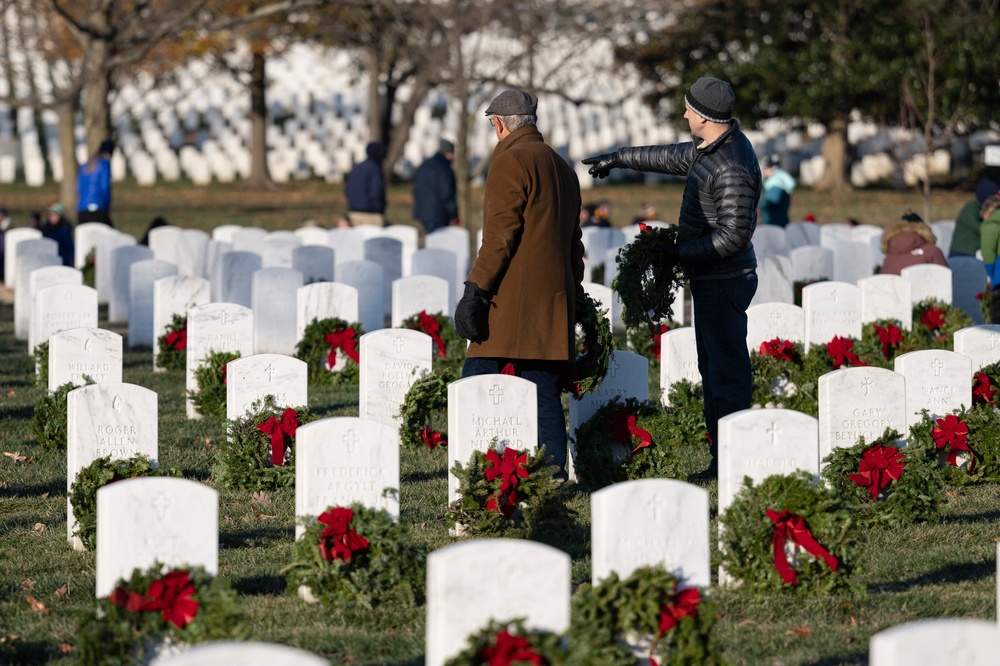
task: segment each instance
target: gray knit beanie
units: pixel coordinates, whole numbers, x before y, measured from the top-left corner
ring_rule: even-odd
[[[722,123],[729,123],[732,119],[732,110],[735,100],[735,95],[729,83],[714,77],[701,77],[693,84],[685,95],[685,102],[688,107],[700,116],[711,122]]]

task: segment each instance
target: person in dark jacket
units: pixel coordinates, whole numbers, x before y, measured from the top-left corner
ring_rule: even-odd
[[[980,226],[983,220],[980,214],[981,207],[983,203],[1000,192],[1000,185],[990,179],[982,178],[977,185],[975,197],[964,205],[956,217],[954,229],[949,250],[949,257],[974,257],[981,248],[980,243]]]
[[[437,153],[423,162],[415,172],[413,184],[413,217],[423,225],[426,234],[457,222],[458,216],[455,175],[451,165],[454,155],[454,145],[449,140],[441,139]]]
[[[762,176],[754,149],[732,114],[735,96],[729,83],[713,77],[702,77],[685,93],[685,113],[694,141],[676,144],[626,148],[585,159],[593,177],[605,178],[614,167],[687,176],[679,216],[680,242],[663,248],[668,261],[679,262],[689,280],[693,303],[698,360],[704,390],[704,414],[710,440],[711,465],[697,477],[704,479],[717,476],[718,418],[751,407],[752,390],[751,367],[747,344],[747,309],[757,289],[756,259],[751,239],[756,226],[757,206],[762,190]]]
[[[42,236],[56,241],[58,245],[58,253],[64,266],[73,266],[75,258],[75,246],[72,226],[65,216],[66,208],[62,203],[53,203],[48,209],[46,222],[41,227]]]
[[[97,152],[79,169],[77,183],[78,202],[77,207],[77,222],[81,224],[87,222],[97,222],[111,225],[110,211],[111,205],[111,167],[110,160],[115,149],[115,142],[111,140],[105,140],[100,145]]]
[[[386,154],[386,145],[377,141],[367,144],[366,151],[368,158],[356,165],[348,175],[345,190],[350,221],[354,225],[365,224],[383,226],[386,203],[385,185],[382,167]]]

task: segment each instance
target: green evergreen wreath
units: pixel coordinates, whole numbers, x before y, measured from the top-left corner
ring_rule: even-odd
[[[85,286],[96,287],[96,249],[91,249],[86,256],[84,265],[81,270],[82,274],[83,283]]]
[[[686,466],[677,451],[691,442],[691,438],[698,440],[704,437],[704,423],[702,406],[691,401],[683,406],[665,409],[650,402],[641,403],[634,398],[622,399],[617,397],[598,410],[590,419],[577,428],[575,435],[576,453],[574,463],[577,476],[583,484],[593,489],[632,479],[653,478],[686,478]],[[631,435],[626,442],[620,441],[627,433],[615,427],[623,411],[636,417],[634,426],[649,433],[652,443],[647,446],[639,436]]]
[[[39,387],[47,390],[48,386],[48,373],[49,345],[48,340],[37,345],[33,353],[36,368],[35,385]]]
[[[908,333],[911,340],[908,346],[914,349],[953,349],[953,336],[956,331],[973,325],[972,319],[962,310],[952,305],[932,299],[927,299],[914,305],[912,319],[912,330]]]
[[[536,663],[554,666],[635,666],[636,660],[629,650],[603,638],[587,643],[582,636],[576,640],[566,640],[562,635],[543,630],[526,628],[523,617],[503,622],[490,621],[484,628],[469,637],[466,649],[446,662],[446,666],[488,666],[495,663]]]
[[[96,528],[97,490],[114,482],[131,478],[160,476],[182,478],[181,471],[174,469],[161,469],[152,466],[149,458],[141,454],[131,458],[114,460],[109,456],[99,458],[79,471],[70,491],[70,500],[73,507],[73,514],[77,524],[77,529],[73,536],[78,536],[86,549],[93,551],[96,546]]]
[[[612,353],[616,347],[609,320],[606,316],[607,310],[600,310],[598,302],[583,290],[577,290],[576,296],[575,315],[576,323],[582,331],[582,339],[578,338],[578,353],[574,362],[574,377],[576,388],[573,395],[581,395],[595,390],[604,380]]]
[[[95,611],[83,617],[78,626],[77,633],[80,663],[85,666],[103,666],[145,663],[160,642],[169,645],[190,645],[203,642],[226,639],[246,639],[245,624],[237,595],[223,579],[211,576],[201,567],[181,567],[161,573],[163,566],[157,564],[145,571],[136,569],[128,580],[119,580],[118,587],[142,595],[148,595],[153,584],[172,571],[186,573],[194,589],[190,599],[198,603],[193,620],[181,628],[164,617],[167,611],[133,611],[115,603],[109,597],[97,599]]]
[[[433,346],[433,368],[445,368],[460,372],[466,357],[467,341],[459,336],[450,317],[441,313],[436,313],[428,316],[433,318],[439,329],[436,333],[443,342],[445,355],[440,356],[440,348],[436,342]],[[421,314],[416,314],[402,321],[401,327],[427,333],[421,323]]]
[[[679,265],[668,264],[661,249],[663,245],[676,244],[678,236],[678,226],[649,227],[639,233],[633,241],[622,248],[615,259],[619,269],[610,287],[619,294],[622,304],[622,320],[626,329],[672,319],[672,305],[676,291],[683,281]]]
[[[951,413],[968,427],[968,446],[974,458],[974,465],[959,467],[947,464],[947,447],[938,448],[933,435],[936,421],[924,410],[922,420],[911,427],[907,447],[907,455],[939,467],[946,483],[950,485],[958,485],[986,481],[1000,481],[1000,414],[994,406],[989,404],[978,404],[971,408],[964,408]]]
[[[880,524],[896,527],[922,522],[934,522],[940,519],[940,505],[943,500],[943,481],[935,460],[931,463],[922,453],[908,447],[898,448],[897,444],[903,437],[898,431],[887,429],[879,438],[868,444],[863,439],[855,446],[835,448],[826,459],[822,475],[830,485],[849,505],[859,524],[873,525]],[[881,484],[872,483],[869,488],[859,483],[859,472],[863,472],[862,461],[867,451],[878,448],[895,453],[892,457],[901,459],[897,467],[898,479],[892,479],[891,469],[883,473]],[[876,499],[871,494],[877,490]]]
[[[32,423],[31,431],[42,448],[48,450],[65,451],[67,447],[67,394],[72,390],[79,387],[71,382],[66,382],[51,393],[46,392],[35,407]]]
[[[227,422],[228,438],[219,444],[219,454],[213,468],[213,478],[218,485],[225,488],[250,491],[273,490],[277,488],[295,486],[295,438],[293,434],[288,442],[283,465],[275,466],[272,461],[271,448],[271,436],[258,427],[273,418],[280,422],[287,407],[277,406],[273,395],[268,395],[261,400],[255,401],[246,415]],[[295,414],[297,428],[315,420],[315,415],[305,406],[291,407]]]
[[[156,359],[157,367],[168,370],[184,370],[186,366],[186,341],[187,319],[186,314],[174,314],[163,335],[159,336],[157,343],[158,352]],[[170,338],[175,337],[179,334],[183,335],[183,342],[179,339],[172,339],[170,343],[166,342]]]
[[[795,305],[801,307],[802,305],[802,294],[804,287],[815,283],[829,281],[830,278],[826,277],[821,277],[816,279],[800,280],[793,281],[794,303]]]
[[[980,302],[980,311],[985,323],[990,324],[999,322],[993,322],[990,315],[990,308],[992,297],[992,290],[988,281],[984,286],[982,292],[977,293],[976,297]]]
[[[465,468],[457,461],[450,472],[459,480],[459,497],[449,509],[449,513],[460,526],[463,534],[476,538],[498,537],[531,539],[548,543],[559,543],[567,541],[573,533],[575,512],[566,504],[558,482],[551,477],[556,471],[551,457],[545,454],[544,447],[528,452],[498,448],[494,439],[491,450],[505,461],[512,456],[508,451],[525,456],[520,465],[528,474],[519,478],[516,488],[516,503],[504,504],[505,497],[500,495],[503,477],[498,476],[491,481],[487,479],[487,452],[474,451]]]
[[[815,481],[811,473],[800,471],[792,474],[770,476],[756,486],[748,476],[744,480],[744,488],[739,491],[731,504],[719,518],[721,563],[726,572],[740,583],[742,591],[766,593],[791,592],[798,594],[825,594],[855,586],[851,576],[858,565],[860,548],[851,510],[837,494]],[[797,585],[787,584],[776,569],[772,540],[776,530],[775,524],[767,515],[768,509],[778,512],[785,510],[801,516],[817,542],[839,561],[835,571],[822,560],[801,552],[796,559]]]
[[[224,351],[215,351],[209,353],[203,360],[200,366],[194,370],[194,378],[198,387],[197,391],[188,392],[188,396],[198,413],[204,417],[225,417],[227,413],[226,374],[226,367],[229,362],[240,357],[240,352]]]
[[[815,415],[818,411],[818,386],[817,377],[809,376],[806,369],[806,356],[801,343],[776,339],[765,341],[758,349],[751,352],[752,382],[753,391],[752,398],[753,404],[765,406],[775,402],[786,408]]]
[[[329,363],[330,345],[326,340],[326,334],[333,334],[353,328],[356,348],[360,347],[360,337],[365,333],[360,324],[356,322],[350,324],[339,318],[334,317],[320,320],[314,318],[306,327],[301,338],[296,347],[295,356],[308,364],[309,379],[310,385],[332,385],[336,386],[357,385],[359,381],[359,366],[353,359],[347,358],[342,370],[332,371]]]
[[[325,559],[320,544],[329,525],[307,518],[303,522],[307,525],[305,534],[293,544],[291,563],[280,572],[287,578],[289,594],[297,594],[300,587],[307,587],[316,599],[329,608],[350,607],[373,608],[382,603],[409,606],[420,606],[424,600],[426,556],[424,548],[414,543],[405,527],[396,522],[387,512],[373,509],[355,503],[347,507],[354,513],[348,527],[367,542],[367,546],[352,552],[349,560],[336,557]],[[330,506],[321,516],[339,508]]]
[[[448,401],[447,386],[458,379],[457,373],[449,368],[431,372],[416,380],[405,395],[400,411],[401,418],[400,433],[400,440],[403,447],[414,449],[421,448],[436,448],[432,438],[435,433],[443,437],[443,445],[447,445],[447,431],[440,426],[446,425]]]
[[[617,646],[626,640],[650,642],[651,657],[664,666],[717,665],[724,664],[715,636],[717,610],[713,601],[696,590],[684,592],[678,590],[679,580],[661,566],[637,568],[629,577],[622,579],[614,572],[597,586],[584,585],[572,599],[572,621],[569,633],[570,642],[591,645],[607,642]]]

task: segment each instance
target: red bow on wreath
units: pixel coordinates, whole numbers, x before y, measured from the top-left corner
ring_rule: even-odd
[[[444,435],[440,432],[433,430],[430,426],[426,426],[421,432],[424,443],[428,448],[433,450],[438,446],[447,446],[447,441]]]
[[[529,641],[525,638],[512,635],[505,629],[497,633],[494,645],[487,645],[480,649],[477,655],[479,661],[490,666],[511,666],[516,663],[528,663],[540,666],[543,662],[542,657],[532,649]]]
[[[418,325],[420,329],[431,337],[438,350],[438,355],[443,358],[446,357],[446,346],[444,341],[439,334],[441,327],[437,319],[433,316],[427,314],[426,310],[422,310],[419,314],[419,320]]]
[[[228,364],[223,364],[221,367],[222,382],[225,386],[227,384]]]
[[[186,350],[187,329],[185,327],[178,330],[172,331],[167,334],[165,338],[165,342],[168,348],[177,351],[182,351]]]
[[[109,597],[110,601],[132,612],[162,611],[162,618],[181,629],[194,620],[200,603],[192,598],[196,590],[187,571],[174,570],[157,579],[152,582],[146,596],[117,586]]]
[[[759,354],[763,356],[766,355],[779,360],[794,361],[794,347],[791,341],[775,338],[761,344],[759,350]]]
[[[658,360],[661,358],[661,338],[664,333],[669,331],[670,327],[666,324],[662,324],[657,331],[653,331],[652,340],[650,347],[650,351],[653,357]]]
[[[673,601],[664,604],[661,611],[658,637],[651,647],[649,659],[652,666],[659,666],[657,661],[652,656],[657,642],[667,633],[673,629],[682,617],[697,616],[697,608],[701,601],[700,591],[696,588],[688,588],[675,593]]]
[[[518,502],[517,487],[521,478],[528,479],[528,471],[526,466],[528,455],[509,447],[504,450],[502,460],[500,455],[493,449],[487,451],[485,474],[487,481],[491,482],[500,476],[501,484],[497,496],[489,499],[486,506],[486,510],[501,512],[507,519],[512,516]]]
[[[973,387],[973,394],[974,404],[979,404],[983,403],[990,404],[994,403],[994,397],[996,390],[987,374],[983,372],[978,372],[974,377],[975,383]]]
[[[345,508],[334,508],[325,512],[318,517],[318,522],[328,525],[322,534],[318,547],[324,560],[329,561],[337,559],[350,563],[354,553],[369,548],[369,541],[350,528],[353,517],[353,510]]]
[[[895,447],[878,444],[866,450],[862,455],[859,465],[859,473],[849,475],[850,479],[859,486],[868,489],[873,500],[877,499],[878,492],[889,485],[890,481],[899,479],[906,464],[903,460],[903,454]]]
[[[900,328],[893,324],[888,324],[887,328],[883,328],[878,325],[874,325],[874,329],[879,340],[882,346],[883,354],[886,359],[890,359],[890,350],[900,344],[903,340]]]
[[[851,350],[855,344],[849,339],[836,336],[826,345],[827,352],[833,362],[835,371],[848,361],[854,366],[867,366],[867,364],[862,362]]]
[[[921,323],[927,328],[931,330],[941,329],[945,323],[945,318],[944,311],[938,308],[931,306],[926,309],[921,317]]]
[[[271,436],[272,463],[275,466],[282,466],[284,461],[285,449],[295,435],[298,426],[297,413],[291,408],[285,408],[280,421],[274,415],[263,423],[257,424],[257,428],[266,434]]]
[[[650,231],[653,227],[650,225],[645,224],[647,223],[640,222],[638,226],[639,226],[639,231],[641,232],[645,232]]]
[[[328,357],[328,368],[333,369],[336,363],[336,354],[338,349],[355,362],[359,364],[359,354],[356,345],[355,330],[351,327],[344,329],[339,329],[331,333],[325,334],[324,339],[330,346]]]
[[[640,444],[633,449],[630,455],[634,456],[638,451],[652,444],[651,435],[648,431],[637,426],[637,416],[631,413],[628,408],[623,406],[618,409],[605,426],[605,431],[611,433],[615,440],[624,444],[628,444],[633,436],[640,440]]]
[[[970,473],[974,467],[974,455],[968,445],[969,430],[966,423],[958,420],[957,416],[949,415],[945,417],[937,419],[932,432],[932,436],[936,445],[940,449],[947,445],[949,449],[947,459],[949,465],[958,466],[957,457],[960,451],[968,452],[970,460]]]
[[[516,369],[513,363],[508,363],[501,369],[500,374],[512,376],[516,376]]]
[[[838,564],[838,560],[817,542],[811,532],[806,525],[805,519],[798,515],[785,510],[777,512],[768,508],[766,515],[775,525],[772,541],[773,560],[775,568],[786,583],[794,586],[798,586],[797,575],[789,564],[785,552],[785,543],[790,540],[794,543],[802,547],[810,554],[817,558],[822,558],[832,570],[836,571]]]

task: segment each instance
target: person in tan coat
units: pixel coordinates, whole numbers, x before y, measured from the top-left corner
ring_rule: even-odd
[[[465,293],[455,312],[456,331],[471,341],[462,377],[500,372],[511,363],[516,374],[536,384],[538,405],[538,441],[554,459],[565,479],[566,427],[560,397],[560,374],[575,356],[575,296],[584,278],[584,250],[579,222],[581,199],[579,181],[573,169],[548,145],[536,127],[537,98],[522,90],[507,90],[494,99],[486,111],[499,141],[493,154],[485,185],[482,247],[465,283]]]
[[[936,245],[936,237],[930,227],[917,215],[908,209],[898,222],[892,224],[884,229],[881,241],[881,249],[885,256],[879,274],[900,275],[901,269],[920,264],[935,264],[947,267],[948,263],[943,253]]]

